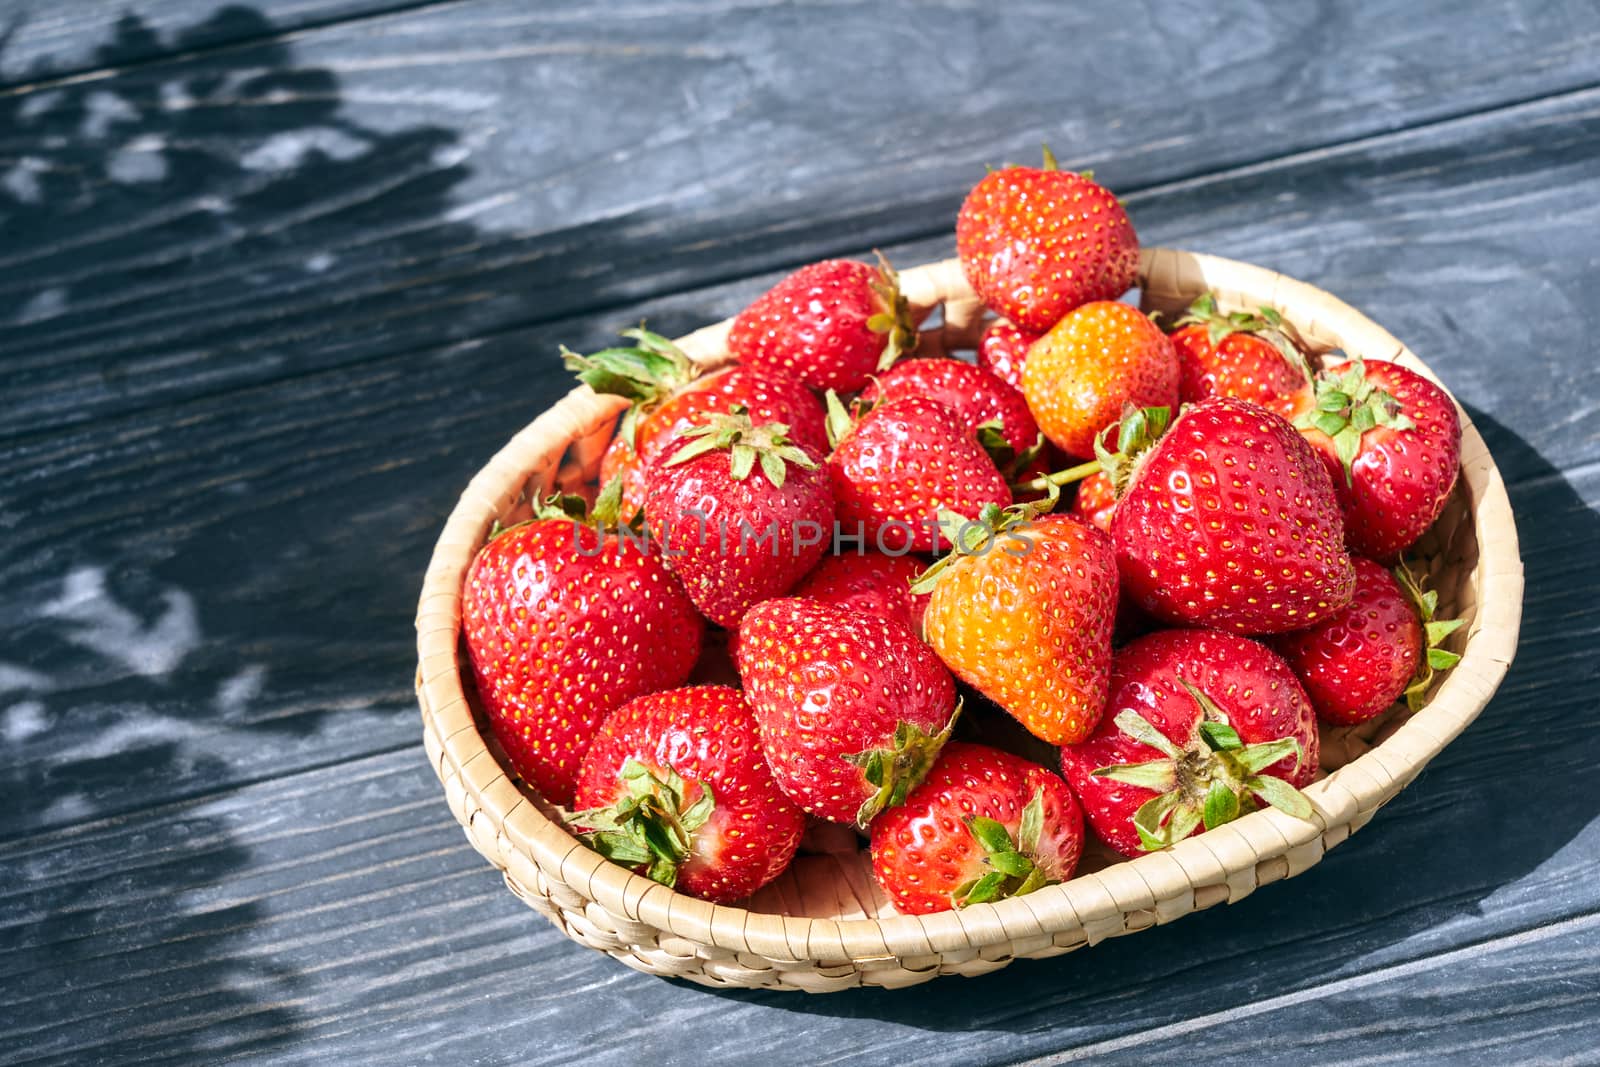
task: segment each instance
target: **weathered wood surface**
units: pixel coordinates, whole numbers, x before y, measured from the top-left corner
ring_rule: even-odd
[[[1583,7],[1464,23],[1420,9],[1392,32],[1440,42],[1407,70],[1374,60],[1402,37],[1332,16],[1316,50],[1292,11],[1272,30],[1239,10],[1226,19],[1275,44],[1275,67],[1238,72],[1210,56],[1207,81],[1145,71],[1134,100],[1099,96],[1135,63],[1052,77],[1039,104],[1014,60],[1043,65],[1047,50],[995,49],[1021,21],[976,34],[977,10],[924,15],[889,34],[880,8],[834,12],[878,28],[862,55],[945,42],[961,63],[894,74],[908,108],[898,119],[839,94],[804,116],[795,92],[839,80],[843,53],[816,57],[827,78],[778,62],[817,29],[783,8],[732,8],[691,38],[691,8],[660,9],[632,35],[736,55],[704,76],[697,109],[660,97],[669,62],[643,87],[595,89],[643,60],[600,47],[469,58],[462,49],[631,39],[571,5],[545,20],[472,1],[162,59],[162,46],[98,85],[126,100],[270,53],[269,107],[232,87],[163,135],[183,164],[150,189],[78,173],[37,207],[0,202],[0,706],[0,1062],[544,1062],[748,1062],[785,1041],[821,1063],[887,1054],[911,1062],[985,1063],[1056,1054],[1137,1063],[1281,1048],[1288,1061],[1582,1059],[1599,998],[1600,804],[1590,787],[1600,748],[1589,726],[1600,581],[1600,438],[1585,428],[1600,389],[1592,349],[1600,114]],[[1028,152],[1042,135],[1119,174],[1143,237],[1277,266],[1352,300],[1409,342],[1470,405],[1509,482],[1528,569],[1527,615],[1518,663],[1483,718],[1363,832],[1305,877],[1171,927],[982,980],[828,998],[709,992],[641,976],[572,944],[510,896],[456,830],[417,745],[408,626],[417,576],[452,497],[496,446],[566,386],[550,355],[558,342],[590,347],[642,315],[671,331],[727,315],[794,259],[882,242],[905,263],[949,254],[948,216],[978,161]],[[116,117],[86,83],[51,105],[35,89],[1,96],[0,189],[20,143]],[[663,131],[647,153],[669,183],[615,152],[651,114]],[[347,161],[310,131],[342,123],[373,140]],[[1189,85],[1187,111],[1144,91],[1164,77]],[[271,144],[254,202],[240,154]],[[508,104],[543,78],[548,105],[529,117]],[[282,4],[315,25],[356,7]],[[932,120],[955,97],[974,97],[965,123]],[[196,221],[206,198],[251,210]],[[65,107],[51,125],[28,127],[30,108]],[[519,122],[540,133],[537,153],[508,134]],[[885,141],[844,138],[881,121]]]
[[[0,315],[11,366],[0,388],[0,437],[141,409],[231,388],[594,311],[877,244],[890,245],[948,230],[958,198],[987,161],[1033,155],[1044,138],[1124,193],[1576,88],[1594,82],[1600,10],[1589,4],[1463,20],[1450,2],[1333,5],[1242,3],[1133,18],[1117,3],[1012,6],[824,5],[812,12],[765,4],[640,5],[602,16],[588,4],[461,0],[284,35],[268,32],[266,16],[315,19],[351,10],[344,2],[216,13],[240,44],[193,50],[177,26],[155,34],[153,58],[110,75],[30,82],[0,97]],[[72,4],[45,23],[72,26],[88,6]]]

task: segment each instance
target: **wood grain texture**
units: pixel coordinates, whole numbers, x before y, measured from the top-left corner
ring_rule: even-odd
[[[1456,19],[1451,3],[1330,5],[1238,3],[1148,14],[1117,5],[817,4],[814,11],[764,3],[641,4],[598,20],[587,4],[471,0],[139,64],[120,73],[0,96],[0,311],[8,371],[0,385],[0,435],[27,433],[541,322],[944,230],[982,162],[1032,154],[1048,138],[1066,159],[1127,192],[1591,83],[1600,12],[1592,4],[1508,5],[1496,18]],[[282,10],[232,8],[214,18],[253,38]],[[184,30],[152,31],[180,48]],[[1208,36],[1227,39],[1228,48],[1196,48]],[[118,33],[151,36],[135,22]]]

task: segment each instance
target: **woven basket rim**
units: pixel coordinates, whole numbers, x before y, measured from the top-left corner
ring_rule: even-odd
[[[578,388],[516,435],[473,478],[445,524],[425,577],[418,610],[419,696],[448,760],[485,817],[540,868],[611,912],[696,942],[775,958],[865,961],[980,947],[1091,925],[1157,897],[1151,887],[1170,884],[1175,872],[1194,887],[1255,867],[1259,857],[1286,855],[1382,802],[1458,735],[1485,706],[1502,679],[1515,652],[1522,607],[1522,567],[1509,499],[1485,443],[1458,402],[1463,431],[1461,492],[1466,492],[1477,541],[1481,596],[1458,663],[1424,706],[1385,740],[1304,790],[1317,810],[1310,822],[1265,809],[1177,844],[1022,896],[929,915],[839,920],[778,915],[700,901],[616,866],[579,842],[523,794],[492,754],[474,723],[462,685],[458,638],[462,580],[491,523],[530,479],[554,476],[554,468],[531,469],[526,459],[554,425],[594,425],[615,417],[625,402]],[[1437,376],[1400,342],[1363,314],[1317,288],[1258,266],[1205,254],[1153,247],[1142,252],[1140,284],[1152,292],[1182,293],[1193,289],[1193,275],[1223,274],[1236,292],[1235,304],[1273,306],[1305,333],[1334,320],[1350,354],[1399,362],[1438,382]],[[954,259],[902,271],[902,286],[913,305],[933,303],[966,286]],[[708,365],[725,361],[726,320],[681,339],[690,354]]]

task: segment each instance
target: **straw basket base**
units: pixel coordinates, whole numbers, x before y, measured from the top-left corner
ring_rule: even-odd
[[[873,880],[860,837],[838,827],[812,831],[791,869],[740,907],[713,905],[674,892],[610,864],[568,835],[548,807],[512,776],[474,705],[459,643],[461,579],[492,523],[526,517],[529,499],[553,489],[591,486],[622,402],[578,389],[513,439],[470,484],[439,539],[419,603],[417,684],[427,755],[471,844],[503,873],[508,888],[570,937],[643,972],[710,985],[829,992],[859,986],[904,987],[947,974],[980,975],[1019,959],[1051,956],[1176,919],[1302,872],[1363,825],[1479,713],[1498,685],[1515,650],[1522,598],[1522,570],[1509,504],[1491,457],[1463,412],[1462,477],[1441,518],[1417,546],[1415,563],[1440,593],[1440,615],[1468,620],[1450,643],[1463,656],[1414,715],[1401,706],[1363,726],[1323,731],[1321,777],[1306,790],[1317,811],[1308,822],[1269,809],[1130,862],[1100,847],[1090,848],[1072,881],[1019,898],[928,916],[897,915]],[[1210,289],[1224,310],[1275,306],[1314,347],[1400,362],[1433,377],[1405,347],[1361,314],[1314,288],[1257,267],[1190,253],[1154,248],[1144,253],[1140,280],[1145,309],[1173,311]],[[971,348],[983,326],[981,306],[953,260],[903,272],[902,289],[927,324],[918,350],[931,355]],[[709,367],[726,361],[726,322],[680,340],[691,357]]]

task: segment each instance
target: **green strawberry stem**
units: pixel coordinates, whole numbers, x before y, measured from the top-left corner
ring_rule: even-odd
[[[747,479],[757,464],[774,488],[782,488],[787,478],[787,465],[792,464],[807,470],[816,469],[819,464],[804,449],[790,442],[786,424],[776,422],[755,426],[744,407],[736,405],[730,412],[711,415],[703,424],[679,429],[676,436],[686,442],[664,465],[675,466],[713,451],[724,450],[730,453],[731,473],[736,482]]]
[[[582,355],[562,346],[560,350],[566,368],[598,394],[622,396],[632,402],[619,423],[618,434],[633,446],[637,424],[642,412],[647,412],[699,375],[699,369],[679,347],[666,337],[646,330],[641,322],[640,327],[620,332],[622,336],[638,342],[634,346],[608,348],[589,355]]]
[[[1138,764],[1119,764],[1096,769],[1092,775],[1159,792],[1136,811],[1132,821],[1146,851],[1161,850],[1189,836],[1199,825],[1211,830],[1265,804],[1307,821],[1315,814],[1310,801],[1293,785],[1261,772],[1287,757],[1304,758],[1298,739],[1288,738],[1246,746],[1213,699],[1186,680],[1179,681],[1201,709],[1202,716],[1188,747],[1179,747],[1133,709],[1123,710],[1112,720],[1123,734],[1162,753],[1164,758]]]
[[[866,750],[842,756],[846,761],[862,769],[864,780],[876,790],[858,808],[855,824],[864,831],[876,816],[886,809],[902,804],[911,790],[925,778],[951,734],[963,708],[959,699],[946,726],[938,734],[929,735],[913,724],[903,721],[897,724],[889,747]]]
[[[984,863],[992,869],[958,887],[952,894],[952,901],[957,908],[1026,894],[1058,882],[1037,864],[1038,843],[1043,827],[1043,788],[1036,791],[1022,812],[1017,836],[1015,840],[999,821],[980,816],[966,816],[964,822],[970,834],[985,851]]]
[[[1064,470],[1035,478],[1025,482],[1013,483],[1009,486],[1013,492],[1046,490],[1053,486],[1057,488],[1080,481],[1103,470],[1102,461],[1095,459]]]
[[[675,884],[678,870],[691,854],[694,833],[706,823],[715,808],[712,793],[708,785],[699,782],[699,796],[686,807],[687,783],[669,766],[662,777],[635,759],[629,757],[618,775],[628,788],[624,796],[611,805],[572,813],[570,822],[586,828],[579,838],[606,858],[625,866],[644,869],[649,878],[669,887]]]
[[[1164,406],[1140,408],[1128,404],[1118,422],[1108,425],[1095,440],[1096,459],[1064,470],[1010,486],[1013,491],[1039,491],[1072,483],[1104,471],[1111,480],[1118,499],[1123,494],[1142,455],[1152,448],[1165,432],[1171,421],[1171,410]],[[1117,448],[1114,452],[1106,448],[1101,438],[1112,429],[1116,430]]]
[[[1437,672],[1447,670],[1455,666],[1462,658],[1459,654],[1440,647],[1445,639],[1464,623],[1463,619],[1436,620],[1438,593],[1434,590],[1425,590],[1423,581],[1412,573],[1402,559],[1392,572],[1417,611],[1424,628],[1425,650],[1416,673],[1404,692],[1407,705],[1413,712],[1420,709]]]

